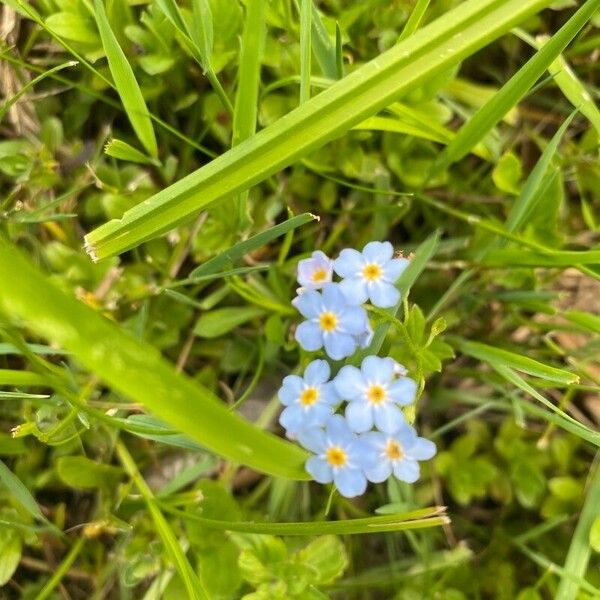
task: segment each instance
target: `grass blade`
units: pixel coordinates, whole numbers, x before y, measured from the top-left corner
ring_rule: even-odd
[[[321,70],[326,78],[333,80],[340,78],[338,70],[338,63],[336,46],[332,42],[317,8],[313,4],[311,17],[312,45],[312,50]]]
[[[311,47],[311,32],[312,0],[300,0],[300,100],[300,105],[309,100],[310,96],[311,62],[311,56],[312,52]]]
[[[39,374],[32,372],[6,369],[2,369],[0,372],[0,385],[5,386],[46,386],[47,384],[46,380]]]
[[[464,354],[468,355],[477,359],[489,363],[492,367],[501,366],[511,368],[545,380],[563,384],[577,383],[579,379],[577,375],[564,370],[549,366],[527,357],[499,348],[477,342],[468,341],[457,338],[452,338],[451,342]]]
[[[249,188],[338,136],[396,100],[401,93],[446,70],[501,35],[524,19],[550,4],[552,0],[467,0],[372,61],[366,64],[257,134],[191,174],[126,212],[121,219],[108,222],[86,236],[86,248],[96,260],[120,253],[158,235],[191,218],[201,209],[217,200],[224,199]]]
[[[190,279],[202,278],[220,271],[226,267],[231,267],[245,255],[269,243],[279,237],[296,228],[318,219],[318,217],[309,213],[303,213],[285,221],[253,236],[248,239],[238,243],[193,270],[190,275]]]
[[[455,139],[448,145],[434,165],[432,171],[444,170],[452,163],[464,157],[477,142],[481,141],[486,134],[497,124],[508,111],[518,103],[564,49],[600,6],[600,0],[588,0],[580,8],[558,32],[499,90],[497,94],[464,125]]]
[[[430,0],[417,0],[417,1],[398,39],[399,42],[413,34],[419,27],[427,9],[430,3]]]
[[[585,502],[578,521],[567,555],[564,566],[564,574],[570,574],[573,578],[562,577],[555,598],[559,600],[569,600],[578,596],[579,584],[576,580],[584,578],[586,573],[591,551],[589,540],[589,535],[592,525],[598,514],[598,507],[600,507],[600,469],[597,464],[590,483]]]
[[[297,446],[262,431],[230,411],[208,389],[177,373],[155,348],[137,340],[116,325],[58,288],[38,271],[7,241],[0,239],[0,278],[13,283],[0,287],[0,311],[13,318],[19,318],[26,322],[31,330],[69,350],[80,363],[96,373],[116,390],[125,396],[143,404],[158,417],[210,450],[237,463],[246,464],[258,470],[277,476],[295,479],[309,479],[302,466],[307,454]]]
[[[44,600],[48,598],[66,575],[77,558],[83,547],[86,538],[82,536],[75,542],[60,565],[56,569],[49,580],[36,596],[36,600]]]
[[[491,250],[479,264],[494,267],[518,267],[522,266],[564,268],[571,266],[584,265],[596,265],[600,264],[600,250],[578,251],[555,251],[547,254],[543,254],[520,249]]]
[[[94,0],[95,16],[100,35],[114,83],[128,118],[139,140],[153,159],[158,157],[157,143],[151,121],[145,101],[132,69],[110,26],[102,0]]]
[[[188,597],[193,600],[208,600],[208,596],[200,580],[189,562],[169,524],[161,512],[152,492],[142,477],[133,459],[122,441],[117,441],[116,451],[124,468],[133,481],[143,497],[147,505],[155,526],[168,554],[181,578],[188,593]]]

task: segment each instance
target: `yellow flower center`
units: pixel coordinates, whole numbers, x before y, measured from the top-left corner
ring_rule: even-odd
[[[378,405],[385,401],[386,397],[386,391],[384,387],[378,384],[374,384],[368,388],[367,393],[367,397],[369,401],[373,404]]]
[[[325,312],[320,315],[319,321],[321,329],[327,332],[332,332],[337,328],[338,320],[335,314],[331,312]]]
[[[363,277],[368,281],[375,281],[381,278],[382,273],[382,269],[377,263],[371,263],[366,265],[363,269]]]
[[[316,283],[322,282],[326,280],[327,278],[327,271],[324,269],[318,269],[312,273],[312,281]]]
[[[337,447],[329,447],[326,452],[326,459],[329,464],[334,467],[340,467],[346,464],[347,460],[347,456],[345,452],[341,448]]]
[[[313,387],[308,387],[301,393],[300,398],[300,403],[305,406],[310,406],[315,403],[318,399],[319,395],[317,388]]]
[[[393,461],[399,460],[403,458],[404,454],[403,450],[399,443],[394,440],[390,440],[388,443],[385,451],[388,458]]]

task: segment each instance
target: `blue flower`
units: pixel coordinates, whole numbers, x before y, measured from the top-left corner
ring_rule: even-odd
[[[316,351],[324,346],[327,354],[334,360],[340,360],[353,354],[363,335],[369,330],[368,318],[365,310],[361,307],[349,306],[336,283],[328,283],[321,293],[315,290],[307,290],[294,299],[293,304],[307,320],[299,325],[295,334],[295,338],[304,349],[310,351]]]
[[[336,487],[344,497],[355,497],[365,492],[367,485],[365,469],[375,468],[377,457],[373,450],[373,446],[352,433],[343,417],[339,415],[333,415],[329,420],[325,430],[316,428],[304,430],[299,433],[299,441],[306,448],[316,455],[308,459],[305,466],[308,473],[319,483],[329,483],[333,481]]]
[[[329,259],[322,251],[313,251],[311,258],[300,260],[297,267],[297,282],[301,285],[303,290],[323,288],[328,283],[332,281],[333,269],[333,260]]]
[[[365,468],[365,473],[369,481],[376,483],[382,482],[389,478],[392,473],[399,480],[409,483],[413,483],[419,479],[420,469],[417,461],[428,460],[436,454],[436,447],[434,443],[424,438],[419,437],[414,429],[407,424],[403,424],[398,430],[388,434],[377,432],[368,432],[359,437],[371,446],[371,454],[374,453],[377,458],[376,464]]]
[[[368,356],[363,361],[360,369],[350,365],[344,366],[334,380],[335,387],[340,397],[349,401],[345,414],[348,424],[352,430],[358,433],[369,431],[375,425],[380,431],[391,432],[398,430],[404,423],[404,416],[398,405],[407,405],[413,402],[416,396],[417,386],[415,381],[406,377],[397,378],[396,374],[400,371],[401,366],[391,358],[382,358],[375,356]]]
[[[315,360],[308,365],[302,377],[295,375],[290,375],[284,378],[278,396],[285,408],[281,414],[279,420],[280,424],[285,428],[288,436],[294,438],[301,429],[313,427],[324,426],[333,413],[335,406],[340,402],[332,381],[328,381],[330,376],[330,368],[327,362],[323,360]]]
[[[390,307],[396,305],[400,298],[400,293],[393,285],[410,262],[404,258],[393,258],[394,249],[390,242],[370,242],[364,248],[362,253],[352,249],[344,249],[334,263],[334,269],[337,274],[344,278],[339,287],[349,303],[353,305],[361,305],[369,299],[374,306],[383,307]]]

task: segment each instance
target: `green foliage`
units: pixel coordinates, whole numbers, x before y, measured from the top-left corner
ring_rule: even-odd
[[[600,204],[598,81],[596,63],[600,1],[500,0],[364,0],[109,0],[5,0],[3,13],[0,187],[0,596],[29,598],[310,599],[333,598],[579,600],[600,597],[600,542],[598,449]],[[343,248],[388,238],[411,262],[397,284],[403,297],[395,308],[368,310],[375,334],[369,348],[353,357],[355,365],[369,352],[393,356],[418,382],[418,400],[404,415],[439,447],[414,486],[391,480],[350,501],[306,479],[303,450],[283,438],[277,423],[280,380],[313,360],[295,344],[296,262],[318,249],[333,257]],[[94,264],[84,250],[84,238],[100,262]]]

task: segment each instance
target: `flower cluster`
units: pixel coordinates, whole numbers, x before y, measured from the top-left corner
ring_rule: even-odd
[[[406,422],[402,408],[416,401],[417,383],[407,376],[407,370],[390,357],[383,358],[372,355],[363,359],[360,368],[347,363],[332,379],[330,364],[325,360],[312,360],[302,375],[291,375],[284,378],[278,397],[285,407],[279,419],[289,438],[296,440],[314,455],[306,461],[306,470],[319,483],[334,483],[339,492],[347,498],[365,493],[367,482],[380,483],[393,476],[402,481],[412,483],[420,477],[419,461],[431,459],[437,450],[432,442],[418,436],[414,428]],[[346,248],[335,261],[318,250],[309,258],[299,262],[298,269],[299,294],[292,303],[306,319],[296,330],[296,339],[305,350],[314,351],[323,348],[330,358],[337,360],[351,356],[358,347],[367,347],[373,334],[363,304],[369,299],[374,306],[389,307],[398,303],[399,294],[394,284],[409,262],[403,258],[393,258],[393,248],[389,242],[370,242],[361,252]],[[334,272],[343,278],[338,284],[332,281]]]

